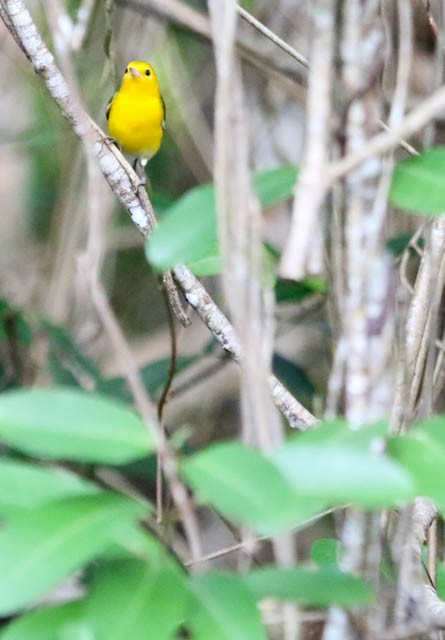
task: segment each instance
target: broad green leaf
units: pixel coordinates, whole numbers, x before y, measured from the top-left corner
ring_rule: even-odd
[[[72,389],[55,388],[14,391],[0,394],[0,439],[12,447],[31,455],[47,458],[59,458],[94,463],[121,464],[146,456],[153,447],[144,424],[129,408],[109,398]]]
[[[301,445],[323,445],[328,446],[332,445],[349,446],[365,451],[376,449],[380,451],[383,450],[388,429],[387,423],[381,422],[366,426],[359,429],[353,429],[344,419],[337,419],[320,424],[312,429],[293,435],[289,440],[289,444],[298,443]]]
[[[445,416],[438,416],[421,422],[405,435],[389,440],[389,451],[392,457],[414,478],[417,485],[417,495],[427,496],[436,500],[443,511],[445,507],[445,478],[444,474],[445,462]]]
[[[215,573],[190,578],[190,590],[195,597],[196,604],[190,616],[190,623],[193,633],[193,640],[266,640],[266,634],[261,622],[254,596],[242,579],[232,575],[223,573]]]
[[[245,582],[258,598],[275,597],[285,600],[295,600],[300,603],[312,606],[327,606],[335,604],[346,606],[369,604],[372,600],[372,592],[369,586],[362,580],[332,567],[323,567],[315,570],[309,569],[292,569],[266,568],[253,571],[243,578]]]
[[[297,492],[304,496],[322,499],[332,504],[353,503],[367,508],[383,507],[406,502],[416,496],[416,489],[412,478],[402,467],[391,460],[350,445],[328,444],[321,442],[313,444],[293,441],[270,455],[270,458],[292,484]]]
[[[237,443],[225,443],[212,446],[186,460],[181,467],[186,479],[195,491],[199,499],[209,503],[222,513],[239,521],[253,526],[263,533],[268,533],[299,524],[323,508],[325,503],[318,500],[307,500],[296,495],[277,468],[259,452]]]
[[[0,515],[6,515],[22,508],[31,509],[50,501],[70,496],[97,493],[99,490],[97,486],[82,479],[72,473],[61,469],[44,467],[39,465],[2,458],[0,462]]]
[[[311,560],[320,567],[327,567],[325,566],[337,567],[338,563],[341,544],[337,539],[329,538],[320,538],[314,542],[311,548],[310,555]]]
[[[86,608],[87,616],[95,632],[94,640],[138,640],[152,638],[158,640],[168,640],[173,637],[184,617],[188,598],[183,579],[179,572],[173,569],[171,564],[148,564],[136,559],[129,559],[112,563],[99,571],[94,581],[92,593],[87,599]]]
[[[204,258],[209,248],[214,246],[217,240],[215,209],[215,197],[213,185],[207,184],[196,188],[188,192],[163,215],[162,219],[147,241],[146,246],[146,254],[150,263],[158,269],[162,271],[175,266],[180,263],[188,263]]]
[[[181,264],[195,265],[200,275],[214,274],[218,264],[217,229],[214,188],[212,184],[206,184],[195,188],[185,194],[166,212],[146,243],[146,255],[148,260],[156,269],[163,271]],[[263,207],[269,207],[291,196],[296,177],[296,168],[286,166],[258,173],[254,178],[253,185]]]
[[[395,206],[417,214],[430,215],[441,215],[445,210],[445,184],[443,178],[445,174],[445,147],[436,147],[428,150],[417,156],[405,159],[397,164],[394,171],[390,193],[390,200]]]
[[[253,180],[253,188],[259,199],[263,208],[267,208],[275,205],[291,197],[297,178],[298,172],[296,167],[288,165],[284,165],[277,168],[256,173]]]
[[[142,515],[143,510],[137,503],[113,494],[102,493],[96,496],[85,496],[48,503],[33,510],[18,512],[9,518],[0,533],[0,615],[8,615],[32,604],[65,578],[91,560],[109,545],[117,531],[124,530],[130,522]]]
[[[218,245],[216,242],[214,245],[209,248],[206,256],[191,262],[187,264],[193,274],[199,277],[202,277],[220,274],[223,267]]]
[[[52,607],[47,607],[27,613],[10,623],[5,630],[0,633],[0,640],[61,640],[62,632],[72,625],[83,621],[84,607],[83,601],[76,601]]]

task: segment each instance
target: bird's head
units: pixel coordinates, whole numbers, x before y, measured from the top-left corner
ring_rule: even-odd
[[[140,88],[144,88],[148,91],[158,92],[159,88],[158,79],[153,67],[149,63],[142,61],[130,61],[125,70],[122,82],[122,86]]]

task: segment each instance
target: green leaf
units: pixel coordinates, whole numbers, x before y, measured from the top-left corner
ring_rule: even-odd
[[[208,502],[222,513],[239,521],[253,526],[263,533],[268,533],[301,523],[323,508],[325,503],[318,500],[308,500],[297,496],[281,474],[260,452],[237,443],[225,443],[212,446],[186,460],[181,467],[186,479],[202,501]]]
[[[103,379],[100,371],[93,361],[85,356],[72,337],[62,328],[45,321],[41,325],[48,338],[49,343],[48,362],[53,377],[59,385],[64,384],[68,384],[72,386],[80,387],[80,380],[87,379],[95,385],[96,385]]]
[[[217,275],[222,271],[223,266],[221,257],[219,253],[219,248],[217,242],[209,248],[206,256],[188,263],[188,266],[194,275],[201,277]]]
[[[3,632],[0,633],[0,640],[61,640],[61,634],[67,627],[78,623],[82,623],[83,619],[83,601],[77,601],[53,607],[48,607],[27,613],[10,623]]]
[[[207,254],[209,247],[213,247],[217,241],[215,206],[215,197],[213,185],[208,184],[196,188],[190,191],[181,198],[164,214],[162,219],[147,241],[146,246],[146,255],[150,263],[159,270],[164,271],[181,263],[188,263],[204,258]]]
[[[363,451],[376,448],[383,450],[386,436],[388,431],[388,426],[386,422],[381,422],[365,426],[359,429],[352,429],[345,420],[340,419],[337,419],[320,424],[316,427],[301,433],[297,433],[289,439],[289,444],[298,443],[301,445],[337,445],[342,446],[346,445]]]
[[[7,520],[5,526],[0,532],[0,615],[8,615],[32,604],[65,578],[91,560],[109,545],[117,531],[125,529],[131,521],[142,515],[143,510],[137,503],[113,494],[103,493],[97,496],[85,496],[49,503],[35,509],[16,513]]]
[[[215,269],[220,265],[217,237],[217,228],[215,202],[215,194],[213,184],[206,184],[195,188],[188,192],[166,211],[160,222],[147,241],[145,250],[148,261],[159,271],[164,271],[181,264],[195,265],[198,275],[208,275],[216,273]],[[296,168],[285,166],[255,174],[253,185],[263,207],[269,207],[291,196],[296,177]]]
[[[411,477],[404,469],[391,460],[349,444],[328,444],[322,440],[317,443],[307,443],[294,440],[270,455],[271,459],[292,484],[297,492],[304,496],[322,499],[331,504],[353,503],[368,508],[384,507],[408,501],[416,495],[416,489]]]
[[[273,371],[278,378],[288,389],[291,393],[302,401],[302,395],[307,399],[311,399],[315,392],[315,387],[303,369],[289,360],[277,353],[273,354]]]
[[[414,478],[417,485],[417,495],[427,496],[437,501],[441,509],[445,510],[445,477],[443,472],[445,467],[445,416],[437,416],[419,423],[405,435],[391,439],[388,446],[391,456]]]
[[[409,244],[413,236],[413,233],[405,233],[393,236],[386,241],[386,247],[395,257],[399,257],[405,251]],[[424,241],[421,237],[418,242],[419,246],[424,245]]]
[[[88,597],[86,607],[87,616],[95,632],[94,640],[138,640],[152,638],[158,640],[168,640],[172,638],[184,617],[188,598],[183,579],[178,570],[174,570],[171,565],[159,564],[154,566],[135,559],[128,559],[112,563],[100,570],[95,578],[91,595]]]
[[[390,196],[392,204],[413,213],[424,215],[441,215],[445,210],[445,185],[443,177],[445,173],[445,147],[436,147],[428,150],[417,156],[404,159],[396,165],[393,175]]]
[[[444,563],[438,563],[437,570],[437,581],[436,588],[438,597],[442,600],[445,599],[445,567]]]
[[[286,569],[266,568],[253,571],[244,578],[245,583],[255,593],[258,598],[275,597],[285,600],[294,600],[305,605],[316,606],[327,606],[335,604],[346,606],[369,604],[372,600],[372,592],[368,585],[362,580],[332,567],[323,567],[317,570],[307,569]]]
[[[31,509],[50,501],[70,496],[97,493],[99,490],[97,486],[82,479],[74,474],[64,470],[44,467],[39,465],[21,462],[9,459],[0,459],[0,515],[4,516],[10,513],[14,513],[17,509]]]
[[[311,560],[321,568],[328,566],[333,567],[338,567],[338,562],[341,544],[338,540],[330,538],[320,538],[314,542],[311,548],[310,555]]]
[[[143,422],[127,407],[104,396],[68,389],[56,388],[13,391],[0,394],[0,439],[9,445],[28,454],[40,457],[69,459],[95,463],[121,464],[146,456],[153,447]]]
[[[329,289],[328,285],[325,279],[320,277],[310,277],[298,282],[287,280],[278,280],[275,287],[275,295],[277,303],[296,303],[311,295],[318,293],[322,294],[326,294]]]
[[[267,208],[276,205],[292,196],[298,173],[297,168],[289,165],[284,165],[277,168],[256,173],[253,180],[253,188],[258,197],[263,208]]]
[[[190,578],[190,590],[194,594],[196,605],[190,617],[190,623],[193,633],[193,640],[266,640],[266,634],[261,622],[254,596],[243,580],[232,575],[223,573],[218,574],[214,573]]]

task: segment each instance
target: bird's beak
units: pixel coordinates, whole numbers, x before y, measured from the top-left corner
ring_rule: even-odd
[[[140,78],[141,76],[140,72],[136,69],[132,67],[130,67],[129,70],[132,76],[136,78]]]

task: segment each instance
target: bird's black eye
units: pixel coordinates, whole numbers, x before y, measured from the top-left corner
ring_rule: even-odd
[[[125,69],[125,73],[128,73],[129,70],[128,67]]]
[[[150,70],[148,68],[145,72],[146,77],[147,76],[150,76],[151,74]]]

